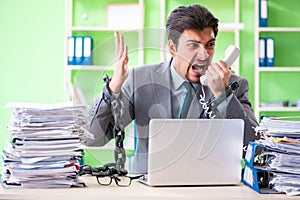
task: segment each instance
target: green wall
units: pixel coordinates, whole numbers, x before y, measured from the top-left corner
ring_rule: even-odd
[[[2,149],[8,137],[8,132],[6,128],[11,114],[11,110],[2,108],[9,102],[34,102],[51,103],[58,102],[63,100],[63,77],[64,47],[64,23],[65,1],[61,0],[0,0],[0,65],[1,69],[0,78],[0,148]]]
[[[252,104],[253,106],[254,102],[254,0],[243,0],[240,4],[240,21],[245,24],[244,25],[244,29],[241,31],[240,36],[240,47],[241,51],[240,58],[240,75],[246,78],[249,82],[249,97]]]
[[[1,150],[8,138],[8,132],[6,129],[11,114],[11,110],[3,108],[6,103],[11,102],[30,102],[53,103],[63,100],[63,75],[64,71],[63,67],[64,57],[64,32],[65,0],[0,0],[0,64],[2,71],[0,75],[0,146]],[[241,22],[244,23],[244,28],[241,33],[240,75],[248,79],[250,87],[249,96],[252,103],[254,98],[254,0],[240,0],[240,14]],[[229,22],[233,20],[233,11],[231,10],[234,0],[200,0],[196,1],[188,0],[167,0],[167,13],[175,7],[181,4],[201,3],[209,8],[221,22]],[[145,28],[159,28],[160,10],[160,0],[145,0],[146,11],[145,9]],[[221,49],[232,42],[232,35],[225,33],[218,36],[217,47]],[[151,50],[146,50],[145,63],[152,63],[160,59],[156,53],[152,54]],[[93,4],[100,2],[101,10],[105,9],[104,4],[107,0],[75,0],[73,1],[90,2]],[[90,17],[94,16],[97,18],[99,14],[94,7],[90,14]],[[154,38],[151,31],[146,33],[145,37],[149,39]],[[216,57],[223,58],[223,52],[217,52]],[[283,79],[289,80],[289,74],[283,74]],[[299,94],[293,93],[293,98],[299,98]],[[219,8],[221,4],[221,9],[217,9],[213,6],[217,4]],[[79,11],[84,11],[84,8],[78,6]],[[84,79],[90,75],[81,74]],[[108,33],[108,37],[113,37],[112,33]],[[81,21],[75,21],[79,26]],[[100,19],[96,23],[103,23]],[[266,81],[271,80],[270,76]],[[86,86],[88,83],[83,81]],[[123,0],[117,0],[118,3]],[[269,84],[271,88],[273,84]]]

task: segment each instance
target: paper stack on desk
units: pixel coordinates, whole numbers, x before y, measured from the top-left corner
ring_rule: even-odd
[[[81,157],[82,159],[83,150],[80,146],[80,135],[82,131],[81,127],[86,123],[86,117],[84,111],[85,107],[81,106],[73,106],[69,103],[49,104],[28,104],[9,104],[5,107],[13,108],[13,112],[8,129],[11,135],[11,139],[4,148],[2,154],[3,161],[2,178],[2,182],[5,188],[15,187],[18,188],[55,188],[77,186],[84,186],[84,183],[78,179],[77,174],[79,170]]]
[[[246,165],[244,170],[243,181],[244,183],[257,191],[261,193],[285,193],[288,195],[300,195],[300,117],[282,117],[280,118],[263,118],[260,124],[256,129],[256,132],[261,134],[261,139],[254,142],[250,142],[248,145],[247,152],[245,157]]]

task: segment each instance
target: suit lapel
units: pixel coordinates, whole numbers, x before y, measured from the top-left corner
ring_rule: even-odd
[[[162,106],[165,110],[165,117],[168,118],[172,118],[172,113],[171,94],[170,71],[169,67],[170,62],[165,62],[155,70],[150,73],[152,84],[152,88],[154,96],[152,97],[155,102],[153,103],[162,105]]]

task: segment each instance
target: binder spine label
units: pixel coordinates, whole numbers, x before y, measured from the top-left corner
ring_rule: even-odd
[[[253,156],[253,147],[250,142],[247,147],[247,151],[245,157],[245,161],[249,163],[250,163],[251,159]]]
[[[247,166],[245,166],[243,178],[243,181],[247,184],[252,187],[254,186],[254,179],[252,169]]]
[[[259,66],[261,67],[266,65],[266,47],[265,40],[264,38],[260,38],[259,41]]]
[[[267,38],[266,45],[267,52],[266,53],[267,62],[266,60],[266,66],[274,66],[274,39],[272,38]]]

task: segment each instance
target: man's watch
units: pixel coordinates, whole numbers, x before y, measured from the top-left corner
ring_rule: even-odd
[[[237,81],[233,81],[235,82],[230,83],[227,89],[226,90],[226,98],[230,95],[231,95],[233,91],[237,89],[239,86],[238,82]]]
[[[239,86],[238,82],[234,81],[235,82],[230,83],[228,87],[225,91],[225,99],[229,97],[233,92],[235,90],[239,87]],[[224,102],[224,98],[219,98],[217,99],[216,99],[209,104],[212,106],[215,110],[217,106],[222,103],[223,100]]]

